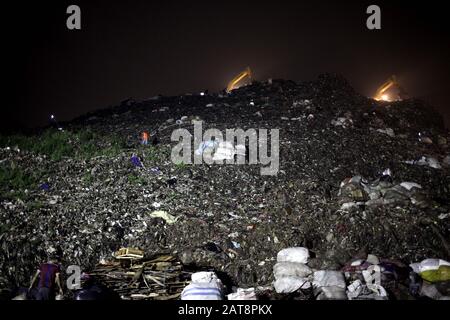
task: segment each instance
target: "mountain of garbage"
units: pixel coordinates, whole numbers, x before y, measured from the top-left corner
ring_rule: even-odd
[[[285,248],[308,248],[309,258],[301,267],[326,273],[314,275],[315,282],[330,276],[343,288],[356,284],[339,274],[356,270],[368,260],[403,270],[381,284],[390,298],[406,299],[429,295],[410,291],[414,282],[408,272],[409,265],[428,259],[450,260],[450,136],[440,116],[426,103],[414,99],[394,102],[376,101],[359,94],[339,75],[325,74],[314,81],[301,83],[279,80],[257,82],[226,93],[201,93],[169,97],[157,96],[144,101],[126,100],[117,106],[95,112],[28,136],[2,136],[0,142],[0,286],[5,297],[15,288],[27,285],[36,268],[51,255],[58,254],[63,267],[77,265],[87,273],[114,260],[113,253],[120,248],[139,248],[147,258],[163,254],[177,257],[180,265],[196,270],[210,270],[226,275],[232,287],[292,287],[294,280],[288,277],[281,282],[273,277],[285,266],[275,267],[277,254]],[[173,130],[182,128],[192,131],[194,119],[203,121],[203,129],[279,129],[279,172],[275,175],[260,175],[260,165],[202,164],[174,164],[171,160]],[[443,285],[438,286],[439,296],[450,296],[447,275]],[[148,132],[149,144],[142,144],[141,132]],[[311,298],[304,292],[296,298]],[[431,284],[420,278],[423,286]]]

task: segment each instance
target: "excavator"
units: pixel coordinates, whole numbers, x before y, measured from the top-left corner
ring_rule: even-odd
[[[378,101],[388,101],[401,100],[407,98],[407,96],[406,92],[401,86],[398,82],[396,76],[392,75],[389,79],[378,88],[373,98]],[[388,94],[387,95],[388,90],[392,90],[390,89],[396,89],[398,92],[397,97],[394,98]]]
[[[248,66],[246,69],[239,74],[229,82],[226,90],[228,93],[235,89],[239,87],[238,84],[241,81],[245,78],[248,77],[251,82],[252,77],[252,73],[250,68]]]

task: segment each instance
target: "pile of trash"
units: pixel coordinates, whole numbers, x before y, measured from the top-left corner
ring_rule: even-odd
[[[353,259],[339,270],[320,270],[308,265],[310,257],[310,251],[303,247],[292,247],[283,249],[277,254],[277,262],[273,267],[274,283],[266,287],[234,288],[233,292],[226,295],[226,288],[214,272],[208,271],[193,273],[190,284],[185,287],[181,294],[181,300],[249,300],[272,299],[300,297],[310,300],[362,300],[419,299],[450,300],[450,262],[440,259],[427,259],[417,263],[412,263],[408,266],[400,262],[387,259],[381,259],[370,253],[363,259]]]
[[[169,300],[179,298],[182,291],[189,281],[191,272],[185,271],[181,263],[174,256],[166,255],[160,256],[147,260],[143,260],[143,255],[139,256],[121,253],[123,254],[115,257],[123,261],[104,262],[93,269],[93,270],[88,272],[90,277],[94,277],[97,281],[116,293],[124,300]],[[122,262],[127,260],[128,264]],[[134,263],[130,262],[134,260]]]
[[[306,264],[309,257],[309,251],[305,248],[300,247],[296,248],[288,248],[280,251],[277,256],[277,262],[274,266],[274,273],[275,281],[273,285],[277,293],[291,293],[299,289],[310,289],[311,284],[308,278],[314,272]]]
[[[278,254],[277,261],[273,269],[275,279],[274,288],[277,293],[287,293],[291,294],[300,290],[307,299],[328,300],[377,300],[423,298],[428,298],[436,300],[450,300],[450,263],[440,259],[427,259],[419,263],[413,263],[408,266],[398,261],[386,259],[380,259],[375,255],[369,254],[364,258],[350,260],[346,265],[339,270],[318,270],[313,267],[308,266],[309,253],[308,249],[300,247],[282,249]]]
[[[130,99],[120,105],[89,114],[60,125],[65,130],[57,132],[57,139],[44,144],[46,151],[61,150],[60,158],[35,150],[25,136],[14,140],[0,139],[0,289],[7,291],[27,284],[37,268],[51,254],[59,254],[63,267],[78,265],[82,270],[93,271],[118,248],[139,248],[146,257],[167,254],[193,272],[208,271],[227,275],[235,290],[223,294],[252,295],[250,288],[273,286],[286,293],[275,293],[280,300],[296,287],[297,299],[341,297],[383,296],[383,289],[364,279],[362,271],[378,273],[378,267],[362,270],[357,279],[349,279],[343,269],[355,256],[367,262],[369,254],[406,265],[427,259],[450,260],[449,230],[450,208],[450,136],[438,114],[423,101],[379,102],[358,94],[344,78],[334,75],[322,75],[317,80],[302,83],[280,80],[253,83],[229,92],[159,96],[139,101]],[[276,175],[260,175],[262,164],[248,165],[249,142],[229,143],[208,138],[191,144],[191,154],[220,160],[242,159],[246,164],[239,165],[210,163],[195,164],[171,162],[171,154],[178,141],[171,141],[172,130],[185,129],[193,135],[194,122],[202,120],[203,131],[214,129],[224,133],[226,129],[279,129],[279,169]],[[145,266],[137,288],[110,283],[125,298],[141,294],[150,299],[152,291],[164,297],[181,294],[186,278],[174,279],[174,290],[165,288],[150,280],[149,275],[160,282],[166,275]],[[292,261],[276,255],[284,248],[308,248],[309,259]],[[65,147],[78,147],[86,141],[93,156],[73,155],[64,152]],[[125,271],[120,264],[104,268],[98,275]],[[402,287],[403,299],[415,297]],[[114,152],[108,149],[95,150],[97,146],[115,146]],[[381,284],[390,299],[392,287]],[[120,137],[125,143],[117,145],[111,136]],[[35,139],[48,137],[37,132]],[[135,276],[140,269],[132,269]]]
[[[360,176],[355,176],[342,181],[338,195],[340,198],[340,202],[342,202],[341,209],[345,210],[353,207],[364,206],[396,205],[408,203],[424,207],[430,206],[432,204],[426,202],[426,197],[427,193],[423,191],[421,185],[413,182],[402,182],[399,184],[394,184],[390,181],[391,179],[390,175],[384,175],[383,177],[370,183],[365,179]]]

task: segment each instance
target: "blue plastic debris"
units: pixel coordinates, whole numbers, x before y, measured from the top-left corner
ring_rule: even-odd
[[[42,183],[44,184],[41,184],[39,188],[44,191],[48,191],[50,190],[50,186],[46,183]]]
[[[162,173],[159,167],[152,167],[154,168],[150,168],[150,171],[155,174],[160,175],[158,174],[162,174]]]
[[[133,155],[130,160],[131,160],[132,164],[136,167],[142,167],[142,164],[138,156],[134,155]]]
[[[238,249],[242,248],[241,247],[240,243],[239,243],[235,241],[231,241],[232,245],[233,243],[234,248]]]
[[[201,142],[198,148],[195,152],[195,154],[200,155],[202,155],[205,151],[206,150],[216,149],[219,143],[217,142],[219,141],[212,140],[208,140],[210,141],[205,141]]]

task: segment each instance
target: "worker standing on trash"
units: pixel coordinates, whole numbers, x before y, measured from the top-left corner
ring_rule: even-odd
[[[60,270],[59,259],[56,257],[51,257],[48,262],[41,264],[40,268],[36,271],[29,288],[30,292],[39,276],[39,280],[37,290],[35,297],[36,300],[55,300],[55,283],[59,290],[59,295],[63,295],[60,277]]]
[[[142,132],[141,137],[141,143],[144,145],[148,145],[149,133],[147,131],[143,131],[145,132]]]

